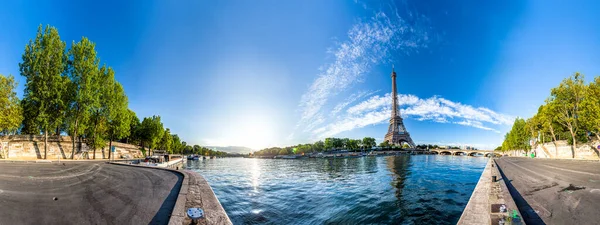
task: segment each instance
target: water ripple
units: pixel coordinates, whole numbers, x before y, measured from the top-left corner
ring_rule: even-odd
[[[456,224],[488,159],[462,156],[446,156],[420,155],[412,156],[369,157],[346,159],[313,159],[295,160],[234,158],[188,161],[186,168],[201,173],[209,182],[234,224],[410,224]]]

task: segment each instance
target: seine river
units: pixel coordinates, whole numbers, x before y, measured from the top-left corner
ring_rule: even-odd
[[[342,159],[296,159],[298,160],[235,158],[211,159],[187,162],[187,168],[199,172],[207,179],[230,218],[234,224],[421,224],[456,224],[487,162],[487,158],[462,156],[412,155],[406,156],[367,157]]]

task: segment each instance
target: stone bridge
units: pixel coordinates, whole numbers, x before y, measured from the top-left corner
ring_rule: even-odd
[[[448,155],[459,155],[472,156],[476,156],[480,155],[481,156],[489,157],[493,155],[497,156],[501,156],[501,154],[490,150],[471,150],[451,149],[433,149],[429,150],[430,155],[431,154]]]

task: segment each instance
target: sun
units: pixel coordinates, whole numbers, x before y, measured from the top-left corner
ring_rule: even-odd
[[[232,141],[238,145],[245,146],[254,149],[258,150],[269,146],[273,144],[275,139],[275,125],[273,120],[270,120],[266,114],[252,114],[244,116],[241,122],[237,127],[236,132],[233,132],[234,136]]]

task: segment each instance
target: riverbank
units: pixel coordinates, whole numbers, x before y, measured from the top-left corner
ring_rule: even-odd
[[[514,200],[510,193],[509,189],[506,184],[506,180],[502,178],[497,165],[494,159],[490,159],[482,173],[480,178],[471,196],[467,205],[464,210],[458,223],[456,224],[465,225],[496,224],[524,224]]]

